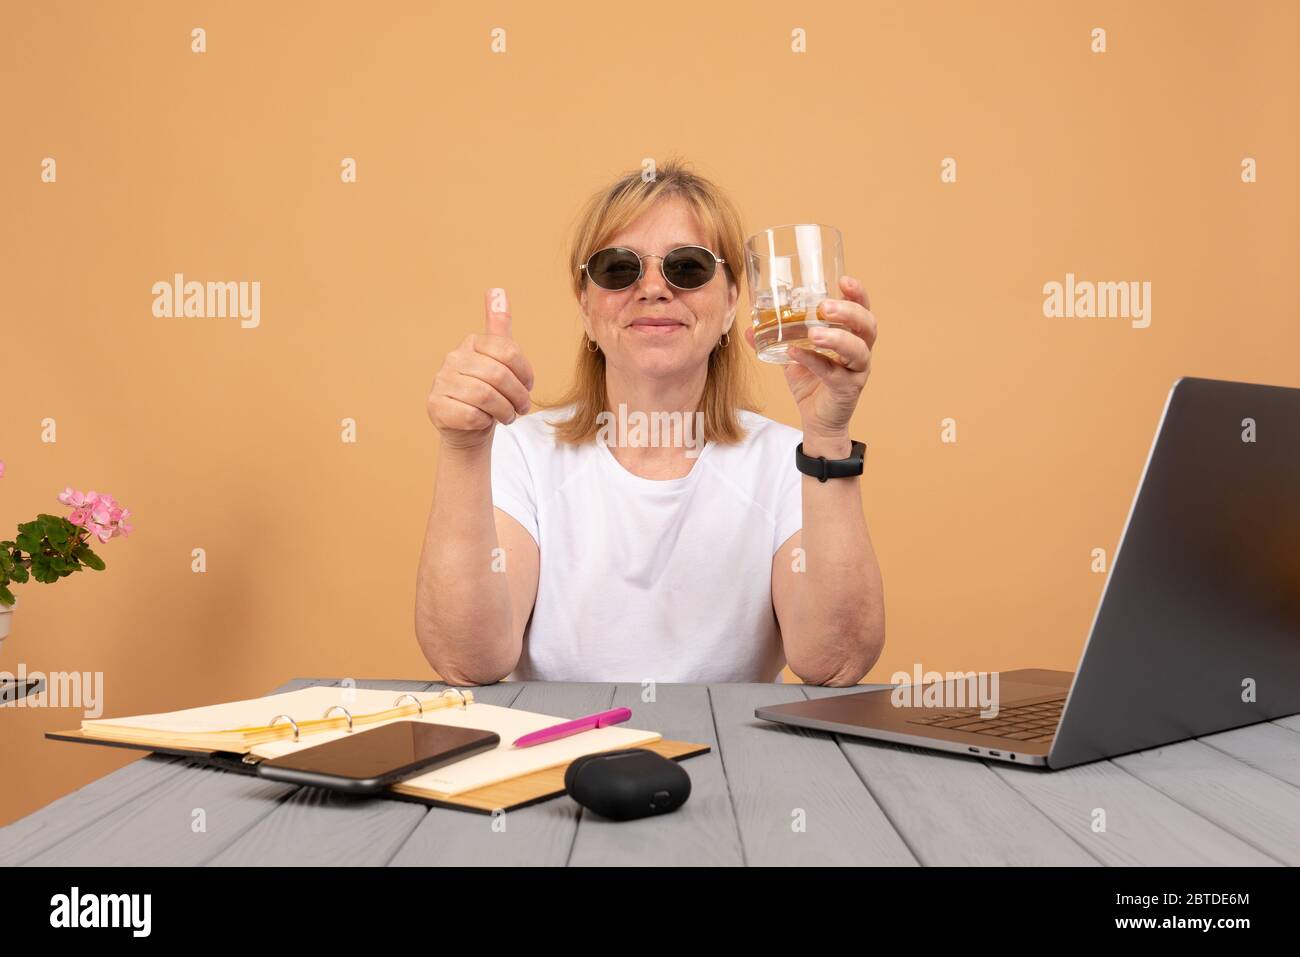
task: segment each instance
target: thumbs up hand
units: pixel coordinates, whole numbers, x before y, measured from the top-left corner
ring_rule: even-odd
[[[490,443],[496,422],[508,424],[529,411],[531,403],[529,394],[534,384],[533,369],[512,337],[510,308],[505,289],[488,289],[485,298],[485,332],[470,334],[447,356],[436,376],[427,401],[428,414],[445,445],[458,448],[474,448]]]

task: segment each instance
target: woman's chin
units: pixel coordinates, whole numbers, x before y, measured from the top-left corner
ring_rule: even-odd
[[[701,358],[695,357],[686,349],[679,347],[671,347],[663,345],[649,345],[629,351],[628,364],[638,373],[648,378],[656,378],[671,377],[696,368],[701,364]]]

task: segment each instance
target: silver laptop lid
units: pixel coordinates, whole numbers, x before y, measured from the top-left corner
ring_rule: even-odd
[[[1300,712],[1300,389],[1183,377],[1171,388],[1048,759],[1049,766],[1059,768]]]

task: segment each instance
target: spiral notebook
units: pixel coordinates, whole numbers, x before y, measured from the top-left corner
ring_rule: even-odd
[[[575,758],[602,751],[645,746],[673,759],[706,752],[708,746],[664,741],[659,733],[619,725],[595,729],[528,748],[516,749],[510,744],[520,736],[572,718],[491,705],[474,700],[473,690],[449,689],[438,692],[402,692],[319,686],[257,698],[157,714],[82,720],[80,732],[49,733],[54,739],[115,745],[181,754],[224,754],[236,760],[224,762],[229,769],[253,771],[260,760],[289,753],[395,721],[412,720],[494,731],[502,739],[499,747],[404,780],[390,787],[393,796],[482,810],[519,805],[563,793],[562,771]]]

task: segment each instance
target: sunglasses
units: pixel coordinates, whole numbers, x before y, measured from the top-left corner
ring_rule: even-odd
[[[596,285],[604,289],[614,291],[630,287],[643,276],[645,258],[660,258],[662,272],[667,282],[678,289],[691,290],[701,288],[713,278],[718,265],[726,262],[707,248],[694,245],[679,246],[661,257],[648,254],[642,256],[625,247],[611,247],[594,252],[586,263],[579,266]]]

